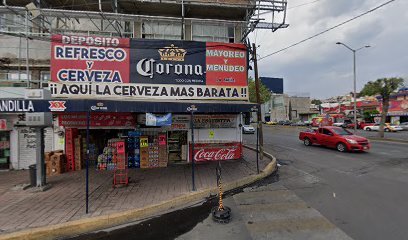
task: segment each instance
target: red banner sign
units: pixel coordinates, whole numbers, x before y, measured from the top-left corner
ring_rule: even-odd
[[[111,37],[77,36],[53,35],[51,47],[51,77],[52,81],[59,82],[84,83],[94,82],[107,83],[129,83],[130,52],[129,45],[129,39]]]
[[[135,119],[131,113],[99,113],[93,112],[90,116],[90,126],[94,127],[97,126],[103,126],[124,127],[134,127],[136,123]],[[66,113],[58,115],[58,121],[60,126],[71,127],[85,127],[87,124],[87,118],[86,113]]]
[[[245,45],[241,44],[226,44],[211,42],[206,42],[206,85],[225,86],[247,86],[247,71],[246,66],[247,62],[246,57],[246,49]]]
[[[241,143],[238,142],[234,143],[196,143],[194,147],[194,158],[196,162],[213,161],[226,160],[230,160],[239,159],[242,155],[242,147]],[[192,146],[190,142],[190,154],[192,151]],[[191,153],[190,155],[190,162],[192,158]]]

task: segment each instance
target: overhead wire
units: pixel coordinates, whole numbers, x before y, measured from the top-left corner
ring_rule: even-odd
[[[315,1],[308,2],[301,4],[293,6],[294,7],[287,8],[287,10],[295,9],[296,8],[301,7],[315,3],[320,1],[322,0],[313,0]],[[262,39],[264,39],[265,35],[266,35],[267,31],[264,31],[262,35],[260,37],[260,43],[257,45],[261,45]]]
[[[348,23],[359,18],[364,16],[377,10],[397,0],[390,0],[377,6],[354,17],[335,25],[325,30],[311,36],[295,43],[276,51],[261,57],[258,61],[260,61],[271,56],[284,51],[301,44],[307,41],[324,34],[330,31]]]

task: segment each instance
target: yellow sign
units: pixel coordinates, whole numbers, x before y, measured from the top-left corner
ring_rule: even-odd
[[[212,139],[213,139],[215,134],[213,130],[210,130],[209,133],[209,138]]]
[[[140,146],[141,148],[148,147],[148,138],[146,137],[140,137]]]

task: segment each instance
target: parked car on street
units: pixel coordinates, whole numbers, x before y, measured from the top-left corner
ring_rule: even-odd
[[[243,134],[250,133],[254,134],[255,132],[255,128],[253,126],[249,125],[244,125],[242,128],[242,132],[245,133]]]
[[[268,125],[276,125],[279,123],[272,121],[270,121],[265,123]]]
[[[344,122],[335,122],[337,123],[333,123],[332,126],[341,127],[343,126]]]
[[[316,144],[329,147],[334,148],[341,152],[352,151],[365,151],[369,150],[371,146],[369,142],[366,138],[359,136],[353,134],[347,130],[340,127],[328,126],[324,126],[326,127],[321,127],[314,131],[307,130],[299,133],[299,140],[303,141],[304,145],[309,146]]]
[[[306,126],[306,124],[304,122],[300,121],[292,123],[289,125],[294,126]]]
[[[307,126],[311,126],[311,121],[304,121],[304,122],[306,125]]]
[[[403,122],[405,123],[400,123],[399,126],[400,127],[404,130],[408,130],[408,122]]]
[[[286,121],[283,121],[281,125],[287,125],[288,126],[292,124],[293,123],[289,120],[284,120]]]
[[[366,126],[371,126],[375,125],[375,123],[371,123],[361,122],[358,124],[358,128],[360,129],[364,129]]]
[[[404,129],[396,125],[392,125],[388,123],[385,123],[384,127],[384,131],[387,132],[392,132],[401,131]],[[367,131],[379,131],[380,126],[381,125],[377,123],[372,126],[368,126],[364,127],[364,130]]]

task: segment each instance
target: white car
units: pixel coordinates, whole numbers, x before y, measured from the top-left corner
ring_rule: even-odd
[[[405,123],[400,123],[399,126],[400,127],[404,130],[408,130],[408,122],[403,122]]]
[[[341,127],[343,126],[344,122],[336,122],[338,123],[333,123],[332,126]]]
[[[384,127],[384,131],[386,132],[390,132],[401,131],[404,129],[400,127],[395,125],[385,124]],[[380,125],[381,124],[375,124],[372,126],[368,126],[364,127],[364,130],[367,131],[379,131]]]
[[[245,125],[242,127],[242,131],[245,135],[245,133],[253,133],[251,134],[255,133],[255,128],[253,126],[249,125]]]

